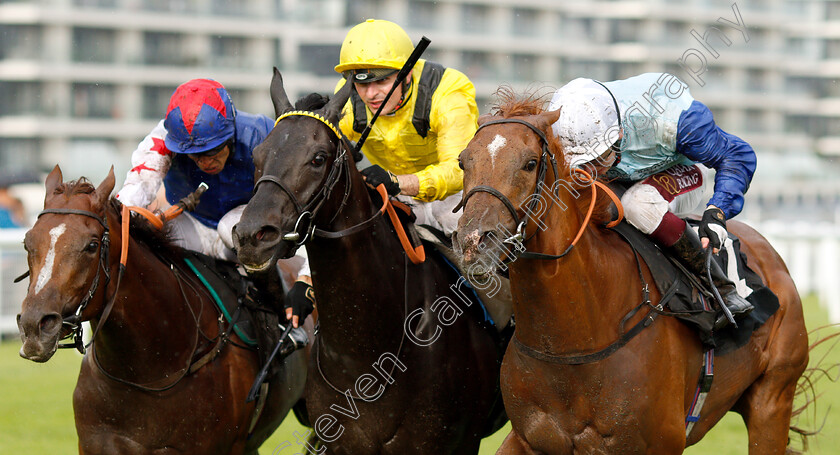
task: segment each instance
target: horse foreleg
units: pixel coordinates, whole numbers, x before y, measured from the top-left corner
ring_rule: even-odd
[[[540,455],[542,452],[537,452],[531,449],[529,445],[513,430],[512,430],[505,439],[497,451],[495,455]]]

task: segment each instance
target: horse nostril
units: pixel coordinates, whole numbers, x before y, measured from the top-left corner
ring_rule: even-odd
[[[271,226],[265,226],[257,232],[255,236],[258,241],[273,242],[277,240],[280,235],[279,231],[275,228]]]
[[[52,334],[57,332],[61,327],[61,317],[57,314],[49,314],[41,318],[39,325],[39,329],[42,334]]]

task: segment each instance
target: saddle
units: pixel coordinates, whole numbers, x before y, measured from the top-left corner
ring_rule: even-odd
[[[253,347],[257,345],[257,336],[252,309],[245,305],[246,300],[253,300],[249,294],[248,289],[253,286],[247,278],[240,274],[235,263],[221,260],[193,251],[185,250],[183,260],[189,268],[201,282],[212,297],[214,302],[226,320],[232,324],[233,330],[246,345]]]
[[[738,292],[754,306],[754,310],[738,322],[738,328],[729,325],[718,331],[713,330],[716,315],[719,310],[712,293],[701,280],[690,272],[675,258],[669,256],[661,250],[645,235],[624,221],[613,228],[642,258],[652,273],[657,288],[663,297],[661,302],[654,302],[654,311],[677,318],[695,328],[706,348],[715,348],[716,354],[726,354],[746,344],[753,332],[764,324],[779,308],[778,298],[762,281],[760,277],[749,267],[746,255],[740,251],[740,240],[731,233],[720,254],[713,257],[736,285]],[[686,219],[689,224],[696,228],[700,221]]]
[[[213,298],[214,302],[246,347],[256,350],[259,356],[260,367],[266,364],[269,355],[279,340],[284,328],[285,318],[281,319],[273,309],[276,302],[266,300],[277,296],[268,297],[261,293],[250,279],[240,272],[236,263],[217,259],[197,252],[184,250],[184,261],[192,272],[196,275]],[[275,361],[269,370],[272,375],[281,364]]]

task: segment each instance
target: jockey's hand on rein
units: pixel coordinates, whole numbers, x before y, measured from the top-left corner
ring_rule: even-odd
[[[301,326],[308,315],[312,313],[316,302],[313,287],[308,283],[301,281],[296,281],[285,297],[284,303],[284,307],[286,311],[286,320],[291,319],[293,327]]]
[[[713,249],[714,254],[718,252],[723,242],[727,237],[726,222],[724,213],[721,209],[710,205],[704,212],[698,230],[698,234],[701,239],[705,238],[709,238],[709,244]]]
[[[400,185],[396,175],[378,165],[373,165],[361,171],[366,183],[375,188],[380,184],[384,184],[389,195],[394,196],[400,194]]]

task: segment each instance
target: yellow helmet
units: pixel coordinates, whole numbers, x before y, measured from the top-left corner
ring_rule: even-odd
[[[411,53],[414,47],[411,40],[405,31],[398,25],[390,21],[370,19],[353,27],[346,36],[341,47],[339,64],[335,67],[335,71],[342,74],[347,71],[359,69],[388,68],[397,70],[401,69]]]

